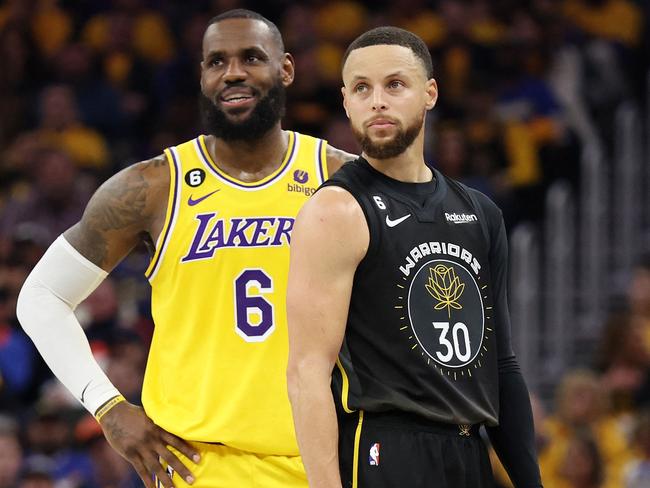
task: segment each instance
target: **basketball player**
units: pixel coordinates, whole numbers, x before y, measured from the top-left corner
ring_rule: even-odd
[[[300,211],[293,234],[287,298],[290,346],[288,384],[300,449],[311,488],[385,488],[392,487],[478,488],[494,486],[487,452],[477,432],[484,424],[516,487],[541,487],[534,445],[534,433],[528,392],[511,347],[506,291],[506,237],[500,211],[486,196],[448,178],[425,163],[423,156],[424,116],[436,104],[437,88],[427,47],[417,36],[398,28],[383,27],[365,33],[353,42],[343,58],[344,107],[363,152],[361,157],[344,165]]]
[[[325,178],[351,156],[328,146],[325,141],[281,129],[285,91],[294,79],[294,64],[275,25],[257,13],[235,9],[212,19],[204,35],[201,69],[202,106],[208,134],[165,150],[164,155],[133,165],[107,180],[91,199],[80,222],[57,238],[27,279],[18,302],[18,318],[55,374],[99,421],[110,444],[133,465],[146,486],[249,487],[305,487],[307,483],[297,447],[286,390],[287,339],[285,301],[290,235],[297,211]],[[125,401],[94,361],[73,310],[141,240],[151,248],[153,256],[146,273],[152,287],[152,310],[155,328],[142,391],[144,410]]]

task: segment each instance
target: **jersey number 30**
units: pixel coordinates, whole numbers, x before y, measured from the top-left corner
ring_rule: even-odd
[[[236,279],[234,284],[236,332],[247,342],[261,342],[267,339],[275,329],[274,308],[271,302],[266,299],[264,295],[273,292],[273,281],[262,269],[245,269]],[[257,293],[252,292],[253,288],[258,289]]]

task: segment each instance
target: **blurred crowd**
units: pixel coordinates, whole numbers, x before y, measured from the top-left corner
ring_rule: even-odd
[[[123,488],[140,485],[132,470],[107,445],[97,424],[52,376],[17,323],[14,304],[24,278],[54,238],[78,220],[89,197],[101,182],[128,164],[160,154],[163,148],[188,140],[201,132],[197,114],[202,35],[210,17],[237,6],[254,9],[277,23],[296,62],[296,81],[289,90],[285,127],[323,137],[339,148],[358,151],[340,104],[340,58],[349,42],[366,29],[383,24],[398,25],[419,34],[430,47],[441,97],[428,125],[425,156],[442,171],[486,193],[502,206],[507,226],[541,217],[544,190],[560,177],[578,186],[580,150],[592,144],[612,155],[612,122],[616,108],[625,100],[643,104],[649,61],[648,3],[640,0],[402,0],[398,2],[349,0],[273,1],[201,0],[183,3],[169,0],[5,0],[0,6],[0,394],[0,488]],[[650,488],[650,260],[638,265],[625,299],[602,324],[602,346],[587,369],[569,372],[558,387],[556,398],[534,401],[545,486],[552,488]],[[138,403],[152,325],[149,308],[149,289],[142,275],[149,259],[144,249],[136,249],[77,311],[97,359],[121,392],[133,403]]]
[[[544,484],[549,488],[650,488],[650,255],[637,264],[624,294],[604,322],[598,347],[593,352],[591,361],[582,368],[566,372],[555,392],[555,397],[545,404],[533,394],[533,410],[536,428],[537,445]],[[495,461],[496,471],[502,488],[511,487],[502,468]]]

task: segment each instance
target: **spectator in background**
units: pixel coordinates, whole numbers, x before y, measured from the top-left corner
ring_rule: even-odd
[[[640,10],[633,1],[627,0],[568,0],[563,3],[564,14],[574,25],[589,35],[595,36],[630,47],[638,45],[641,38],[643,26],[643,17]]]
[[[73,32],[73,19],[67,11],[59,7],[59,0],[35,1],[34,9],[30,12],[31,28],[32,34],[41,54],[45,59],[49,59],[55,56],[60,49],[67,44]]]
[[[610,128],[612,119],[619,104],[630,97],[635,84],[633,79],[645,77],[645,73],[639,68],[642,64],[638,62],[640,52],[636,51],[641,41],[644,18],[638,4],[645,3],[626,0],[569,0],[563,3],[563,13],[571,29],[572,38],[580,50],[579,60],[582,78],[582,90],[580,95],[584,97],[590,109],[590,114],[596,123],[600,138],[604,140],[607,148],[613,145],[613,134]]]
[[[203,33],[205,27],[210,19],[210,15],[200,12],[190,16],[184,24],[180,36],[180,41],[175,58],[157,68],[155,75],[155,102],[160,112],[160,116],[154,126],[155,131],[149,143],[150,148],[145,153],[160,153],[165,148],[175,145],[179,137],[184,140],[189,139],[199,131],[196,118],[196,87],[199,83]]]
[[[17,23],[10,23],[0,30],[0,57],[2,61],[2,69],[0,69],[0,105],[4,114],[12,115],[0,117],[0,148],[6,147],[18,133],[26,128],[29,103],[29,94],[36,89],[37,81],[43,79],[42,72],[43,67],[32,39],[21,25]]]
[[[32,384],[36,352],[33,346],[16,321],[11,311],[15,305],[10,299],[9,290],[0,286],[0,409],[8,409],[16,412],[20,411],[21,401],[25,400],[24,395]]]
[[[639,323],[642,330],[644,344],[648,353],[650,353],[650,255],[645,255],[640,261],[633,270],[632,277],[628,291],[628,298],[630,303],[632,318]]]
[[[148,9],[143,0],[118,0],[113,3],[112,8],[101,12],[89,19],[83,27],[81,37],[84,43],[101,59],[103,76],[120,95],[121,103],[120,109],[124,116],[124,124],[133,137],[148,137],[151,120],[155,120],[156,107],[150,93],[154,92],[153,83],[155,68],[171,61],[175,53],[175,42],[166,19],[159,10]]]
[[[557,485],[551,485],[555,488],[598,488],[604,486],[604,468],[598,445],[590,432],[586,431],[579,431],[570,441],[567,448],[565,456],[561,463]],[[621,485],[617,484],[610,484],[612,487]]]
[[[115,0],[111,8],[92,17],[85,25],[81,36],[89,46],[96,51],[102,53],[110,51],[111,45],[116,39],[112,31],[119,25],[128,25],[123,42],[132,52],[152,63],[157,64],[168,62],[174,54],[175,42],[166,20],[160,11],[147,8],[143,0]]]
[[[19,439],[19,429],[18,425],[12,418],[0,413],[0,488],[16,488],[22,464],[22,448]]]
[[[634,450],[634,459],[625,465],[624,474],[625,481],[624,488],[647,488],[650,484],[650,410],[647,409],[639,413],[632,439]]]
[[[642,323],[635,319],[626,311],[611,313],[605,325],[601,339],[600,354],[598,360],[598,366],[602,374],[601,381],[612,401],[611,412],[616,415],[629,415],[634,413],[635,399],[643,383],[650,372],[650,351],[645,347]]]
[[[34,133],[44,140],[68,152],[74,163],[80,168],[102,168],[108,164],[109,155],[106,142],[102,135],[93,129],[82,124],[74,92],[68,85],[50,85],[41,92],[39,111],[39,125]]]
[[[500,47],[497,60],[501,77],[496,103],[496,110],[503,127],[503,141],[507,163],[504,182],[515,192],[514,197],[523,213],[512,217],[519,221],[524,215],[541,216],[543,199],[541,193],[543,181],[543,168],[542,151],[544,147],[559,143],[561,136],[561,125],[559,121],[559,107],[546,81],[542,78],[538,64],[541,60],[533,61],[536,53],[538,58],[542,56],[529,46],[517,44],[511,44]]]
[[[93,478],[92,464],[87,454],[74,449],[71,424],[71,420],[77,413],[67,410],[62,410],[60,406],[51,403],[41,402],[36,407],[26,425],[26,447],[27,453],[25,461],[28,466],[40,466],[47,467],[46,471],[57,482],[65,482],[71,487],[79,487]]]
[[[604,471],[603,475],[604,487],[609,488],[620,487],[623,467],[629,459],[631,454],[624,435],[619,425],[608,413],[608,397],[603,393],[601,384],[594,373],[584,370],[577,370],[567,374],[558,387],[555,406],[555,414],[547,419],[544,426],[549,442],[548,446],[540,455],[540,466],[545,485],[550,487],[561,486],[562,480],[566,478],[566,462],[572,451],[585,454],[586,459],[590,449],[583,441],[582,436],[591,436],[603,461]],[[576,438],[578,443],[574,445]]]
[[[465,135],[461,129],[456,125],[451,123],[441,123],[436,128],[437,135],[436,140],[435,162],[437,168],[446,175],[456,180],[462,180],[467,174],[467,170],[466,166],[468,153]]]
[[[447,24],[438,12],[432,9],[427,7],[426,2],[422,0],[407,0],[405,1],[391,3],[387,6],[387,10],[381,16],[381,23],[394,25],[410,31],[422,38],[429,48],[438,48],[447,36]]]
[[[56,55],[52,66],[59,83],[70,88],[74,94],[81,120],[104,135],[112,139],[125,135],[123,126],[124,116],[121,110],[119,94],[106,80],[98,76],[96,67],[97,63],[90,49],[81,43],[72,43],[63,47]]]
[[[35,167],[28,168],[35,184],[23,194],[16,194],[9,199],[0,217],[0,235],[11,236],[27,225],[36,225],[46,232],[48,242],[52,241],[55,237],[78,221],[82,214],[84,206],[90,197],[95,186],[94,180],[87,178],[83,178],[67,153],[61,150],[49,148],[42,151],[37,155]]]

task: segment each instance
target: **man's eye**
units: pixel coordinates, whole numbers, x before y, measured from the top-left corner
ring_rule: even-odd
[[[211,60],[210,59],[209,66],[219,66],[223,64],[223,63],[222,59],[216,58]]]
[[[389,83],[389,88],[393,88],[394,89],[403,86],[402,82],[401,82],[397,80],[394,80]]]
[[[366,91],[367,89],[367,85],[363,84],[358,84],[357,86],[356,84],[354,91],[358,93],[362,93]]]
[[[246,57],[246,62],[250,63],[254,63],[259,61],[260,59],[258,56],[254,55],[250,55]]]

